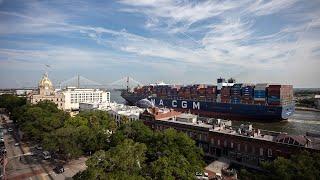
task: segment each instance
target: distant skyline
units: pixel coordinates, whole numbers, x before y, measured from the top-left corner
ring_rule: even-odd
[[[18,0],[0,0],[0,88],[12,88],[36,86],[44,72],[48,71],[50,79],[55,83],[61,82],[78,74],[105,85],[126,76],[130,76],[144,84],[162,81],[176,84],[209,83],[215,84],[218,77],[233,78],[240,82],[264,82],[292,84],[297,88],[301,87],[320,88],[320,0],[244,0],[240,1],[224,0],[195,1],[187,0],[131,0],[107,1],[97,0],[90,1],[82,0],[56,0],[52,1]]]

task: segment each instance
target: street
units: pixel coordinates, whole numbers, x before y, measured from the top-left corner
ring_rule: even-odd
[[[87,158],[81,158],[71,161],[64,165],[65,172],[60,174],[56,174],[53,170],[55,164],[53,159],[43,160],[41,154],[43,150],[38,150],[35,145],[30,144],[25,142],[20,142],[12,121],[5,115],[1,114],[1,117],[5,117],[5,121],[2,121],[1,124],[4,128],[4,137],[5,145],[7,152],[6,157],[4,161],[5,173],[5,178],[10,180],[23,179],[54,179],[61,180],[72,177],[74,175],[78,172],[86,169],[85,162]],[[9,127],[13,129],[13,132],[8,132]],[[19,142],[19,144],[15,143]]]

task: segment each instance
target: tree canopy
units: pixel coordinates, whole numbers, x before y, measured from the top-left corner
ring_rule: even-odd
[[[23,132],[25,137],[31,140],[41,143],[46,150],[62,155],[67,159],[77,157],[84,154],[84,153],[93,152],[103,149],[107,149],[109,146],[110,137],[112,132],[116,130],[116,124],[114,119],[109,116],[107,112],[99,111],[88,112],[80,113],[74,117],[70,117],[69,113],[59,110],[53,102],[49,101],[42,101],[35,105],[26,104],[13,110],[12,115]]]
[[[26,104],[26,98],[22,97],[14,96],[16,95],[6,94],[2,94],[4,95],[0,95],[0,106],[1,108],[5,108],[10,112],[12,112],[14,108],[20,107]]]
[[[187,136],[186,134],[178,132],[173,129],[168,129],[163,132],[154,132],[146,126],[140,121],[136,121],[122,125],[111,137],[111,143],[110,141],[111,148],[107,151],[102,153],[111,154],[121,157],[123,155],[114,154],[114,150],[118,149],[119,153],[126,152],[124,151],[120,151],[118,148],[123,146],[123,142],[133,142],[145,145],[144,152],[141,156],[143,160],[139,160],[139,169],[136,169],[135,173],[131,173],[134,179],[146,178],[147,179],[194,179],[195,172],[202,172],[204,164],[202,155],[203,155],[202,151],[196,146],[194,141]],[[100,160],[96,156],[101,156],[101,152],[97,152],[93,157],[87,161],[88,169],[81,173],[81,177],[87,179],[92,178],[92,174],[104,172],[108,172],[102,177],[113,177],[118,174],[123,174],[125,178],[127,173],[116,171],[109,172],[110,169],[104,166],[93,167],[92,164],[99,164]],[[136,167],[137,164],[131,163],[126,163],[124,167],[130,169]],[[116,161],[122,161],[121,158]],[[131,156],[130,154],[125,156]],[[132,157],[126,157],[130,159]]]
[[[253,173],[246,170],[240,170],[240,178],[249,180],[253,179],[278,180],[284,180],[282,179],[289,180],[294,179],[298,180],[302,179],[315,180],[320,178],[320,153],[310,153],[304,150],[301,154],[293,155],[290,159],[282,158],[284,157],[279,157],[275,160],[271,162],[264,163],[262,167],[264,168],[265,172],[263,173]]]

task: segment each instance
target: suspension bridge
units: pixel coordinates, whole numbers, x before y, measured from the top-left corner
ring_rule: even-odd
[[[86,88],[90,88],[109,89],[115,89],[113,90],[121,89],[132,88],[138,86],[142,86],[144,85],[140,82],[129,76],[125,77],[122,78],[109,83],[100,83],[96,81],[92,80],[89,79],[80,75],[76,75],[76,76],[70,78],[66,80],[56,83],[53,82],[55,88],[58,89],[62,89],[66,87],[71,87]],[[19,89],[35,89],[39,87],[31,87],[21,86],[21,88],[16,88]]]

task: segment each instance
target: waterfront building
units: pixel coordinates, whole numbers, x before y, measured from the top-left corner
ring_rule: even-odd
[[[65,96],[65,105],[64,109],[69,111],[78,110],[79,110],[79,103],[91,103],[96,104],[100,103],[101,104],[106,103],[110,103],[110,92],[108,92],[98,89],[87,89],[72,87],[68,87],[60,92]]]
[[[145,124],[154,130],[163,130],[169,128],[173,128],[178,131],[183,132],[196,141],[197,145],[202,148],[206,156],[215,158],[224,157],[229,159],[233,163],[243,165],[247,167],[259,169],[261,162],[273,160],[279,156],[288,157],[293,154],[296,154],[304,150],[312,152],[320,152],[320,138],[316,135],[306,134],[308,135],[289,135],[285,133],[261,130],[253,128],[250,124],[233,127],[230,121],[215,119],[201,120],[199,119],[195,122],[182,121],[175,117],[182,115],[172,110],[159,110],[155,108],[150,109],[146,110],[139,116],[144,122]]]
[[[45,73],[39,82],[38,87],[39,88],[35,91],[33,91],[27,95],[27,97],[28,101],[32,104],[37,104],[38,102],[46,100],[51,101],[56,104],[59,109],[64,109],[64,98],[63,94],[55,92],[53,85],[49,78],[47,73]]]

